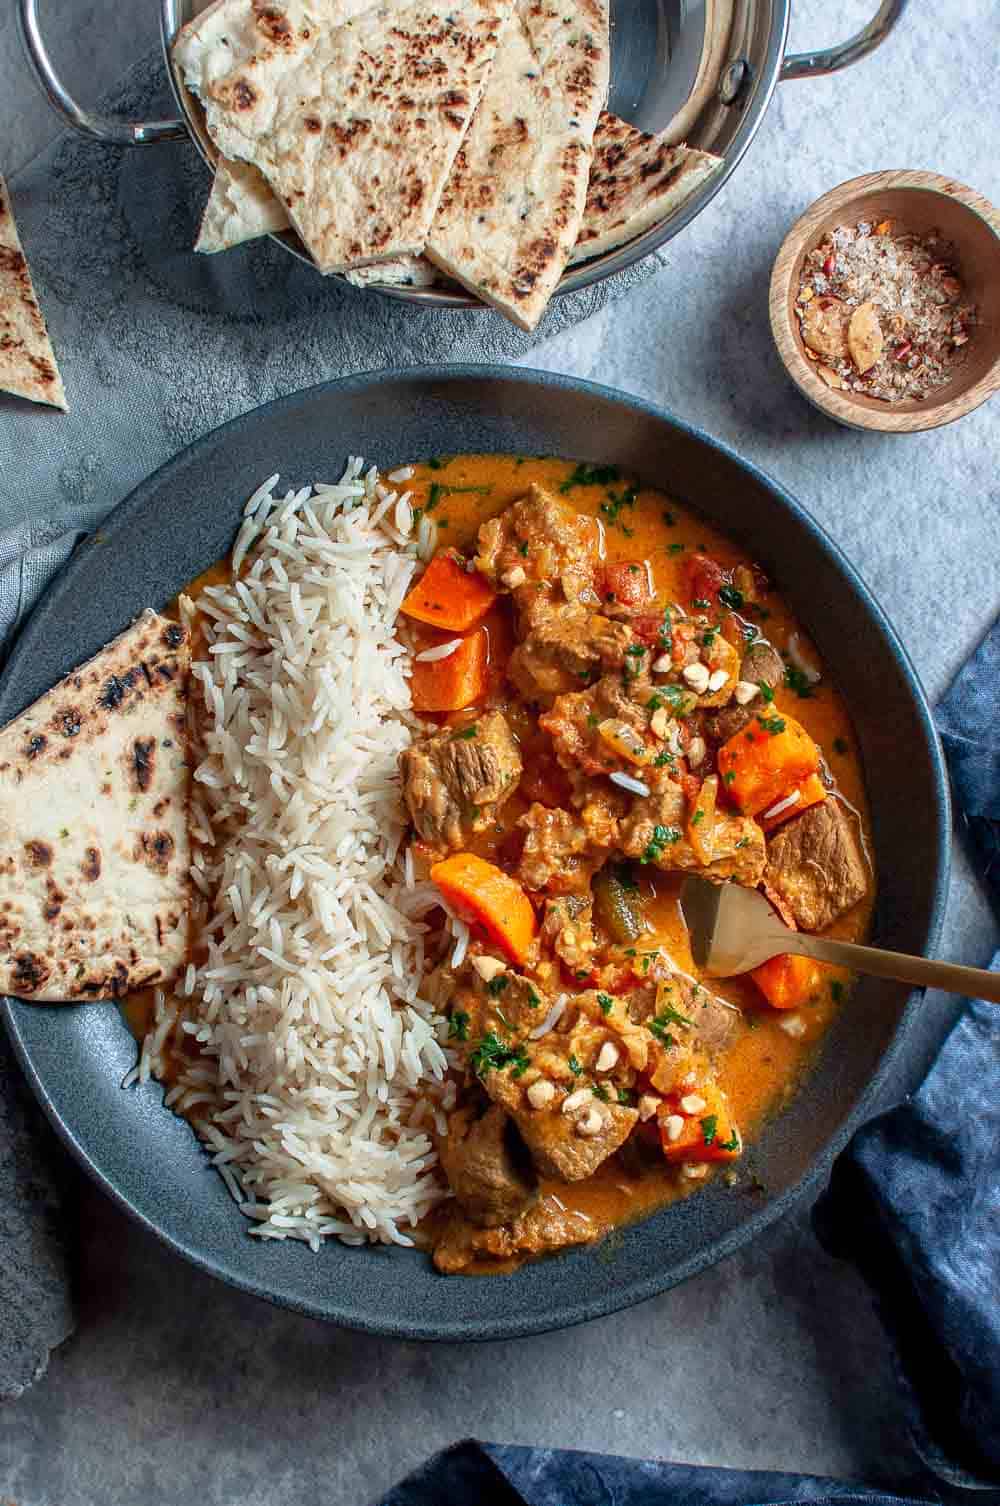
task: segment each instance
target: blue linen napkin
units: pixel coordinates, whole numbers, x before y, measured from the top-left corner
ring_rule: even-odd
[[[954,1027],[919,1091],[911,1099],[863,1126],[836,1165],[830,1187],[813,1212],[816,1229],[828,1251],[855,1261],[873,1288],[879,1312],[894,1342],[915,1445],[927,1465],[948,1484],[967,1489],[1000,1489],[1000,1009],[974,1000]],[[1000,619],[940,702],[937,719],[949,765],[957,813],[996,902],[1000,895]],[[991,965],[1000,972],[1000,952]]]
[[[929,1501],[870,1491],[856,1484],[842,1484],[817,1477],[782,1473],[711,1468],[666,1461],[644,1461],[594,1453],[521,1447],[466,1440],[432,1457],[384,1496],[378,1506],[794,1506],[849,1506],[932,1506]]]

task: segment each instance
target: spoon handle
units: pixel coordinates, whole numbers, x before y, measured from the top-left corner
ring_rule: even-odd
[[[1000,974],[984,970],[836,940],[793,933],[785,937],[785,949],[867,974],[939,989],[1000,1004]]]

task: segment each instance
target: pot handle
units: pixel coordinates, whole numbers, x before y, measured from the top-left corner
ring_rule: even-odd
[[[41,35],[37,10],[37,0],[18,0],[18,17],[22,39],[27,59],[37,81],[53,109],[70,127],[91,138],[109,144],[124,146],[147,145],[184,138],[188,133],[184,122],[179,119],[129,123],[90,113],[75,102],[58,77]]]
[[[780,82],[794,79],[820,77],[850,66],[868,56],[885,40],[903,15],[909,0],[882,0],[877,14],[860,32],[843,44],[814,52],[789,55],[784,58],[779,75]]]

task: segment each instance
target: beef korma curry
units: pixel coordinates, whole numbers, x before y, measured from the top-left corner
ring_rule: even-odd
[[[530,1256],[586,1242],[738,1166],[747,1137],[791,1094],[844,992],[846,978],[805,958],[778,957],[746,977],[707,986],[696,975],[678,905],[679,882],[690,872],[761,888],[790,925],[857,939],[866,929],[874,893],[862,779],[847,711],[779,594],[752,560],[682,507],[610,466],[520,457],[470,456],[427,461],[408,480],[427,566],[403,602],[399,631],[413,652],[412,702],[434,729],[401,755],[403,794],[411,826],[406,871],[440,890],[439,946],[430,950],[426,991],[447,1015],[456,1086],[437,1150],[452,1194],[423,1223],[440,1270],[502,1270]]]

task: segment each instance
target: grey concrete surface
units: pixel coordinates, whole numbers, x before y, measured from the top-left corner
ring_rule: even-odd
[[[887,1347],[860,1279],[818,1252],[803,1207],[742,1254],[639,1309],[563,1334],[481,1348],[423,1347],[348,1335],[250,1301],[185,1266],[69,1172],[76,1213],[80,1325],[35,1390],[0,1410],[0,1494],[23,1506],[159,1506],[165,1503],[361,1506],[432,1449],[467,1434],[735,1465],[808,1470],[904,1487],[913,1469]],[[787,226],[817,194],[861,171],[909,165],[949,172],[999,200],[996,0],[954,0],[942,7],[914,2],[899,34],[878,57],[840,77],[782,87],[749,157],[722,195],[670,248],[669,265],[633,297],[533,353],[528,364],[577,373],[652,398],[728,441],[791,486],[849,552],[896,622],[932,695],[937,695],[997,613],[1000,516],[996,474],[1000,401],[946,432],[898,440],[851,434],[815,415],[789,387],[769,342],[766,306],[769,266]],[[88,99],[155,35],[154,0],[102,0],[60,6],[44,7],[66,74]],[[11,173],[45,144],[53,128],[12,47],[12,0],[0,0],[0,170]],[[996,927],[959,851],[943,950],[982,963],[998,942]],[[800,0],[793,25],[793,45],[829,43],[868,16],[875,0]],[[949,1003],[932,995],[922,1006],[933,1026],[901,1089],[916,1081]]]

